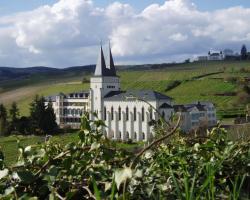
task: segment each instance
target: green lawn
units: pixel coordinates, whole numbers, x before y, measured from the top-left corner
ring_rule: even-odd
[[[10,136],[8,137],[1,137],[0,140],[0,146],[4,153],[7,165],[15,163],[16,159],[17,161],[18,153],[18,149],[17,140],[19,140],[21,145],[25,147],[26,146],[44,142],[45,137],[35,136]],[[65,144],[69,142],[74,142],[78,141],[78,137],[77,133],[72,133],[68,134],[54,136],[52,137],[52,141],[56,143]]]
[[[6,165],[7,164],[8,165],[14,164],[17,160],[18,156],[18,147],[17,140],[19,140],[21,145],[24,147],[31,145],[39,144],[44,142],[45,138],[44,136],[10,136],[8,137],[0,137],[0,149],[4,152]],[[52,136],[51,140],[53,143],[62,144],[62,145],[67,144],[71,142],[78,142],[79,140],[77,131],[72,131],[74,132],[60,135]],[[138,143],[126,144],[128,143],[116,142],[114,142],[116,141],[112,142],[112,145],[117,148],[124,148],[128,150],[132,150],[143,145],[144,143],[142,142]]]

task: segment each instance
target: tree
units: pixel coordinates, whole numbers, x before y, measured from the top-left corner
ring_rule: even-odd
[[[19,117],[19,110],[17,106],[16,102],[13,102],[9,111],[10,119],[10,131],[17,131],[18,127],[17,129]]]
[[[3,136],[7,134],[8,126],[7,117],[7,113],[6,109],[3,104],[0,104],[0,136]]]
[[[46,108],[45,104],[45,100],[44,97],[40,97],[37,95],[36,95],[34,100],[31,104],[30,113],[31,126],[31,130],[35,133],[41,133],[52,134],[57,129],[56,118],[55,114],[54,113],[53,107],[51,102],[50,101]]]
[[[29,134],[32,132],[31,127],[31,121],[29,117],[22,116],[19,120],[18,125],[18,131],[22,134],[28,135]]]
[[[244,44],[241,49],[241,58],[242,60],[246,60],[247,58],[247,49],[245,44]]]
[[[39,95],[36,95],[33,101],[30,105],[30,110],[31,130],[32,131],[35,133],[41,133],[43,130],[45,114],[46,109],[45,106],[45,101],[44,97],[39,97]]]
[[[43,127],[42,127],[44,132],[47,134],[53,134],[58,128],[56,121],[56,118],[52,104],[52,102],[49,102],[45,111],[45,115],[43,123]]]

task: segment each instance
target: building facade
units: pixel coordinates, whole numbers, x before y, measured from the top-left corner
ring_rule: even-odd
[[[91,121],[95,119],[94,113],[102,120],[106,123],[106,127],[103,131],[107,137],[116,140],[149,141],[153,136],[153,127],[150,125],[153,120],[156,121],[162,116],[168,122],[175,113],[180,113],[175,105],[173,105],[173,100],[172,98],[152,90],[131,90],[125,91],[121,89],[119,76],[117,76],[111,51],[109,47],[108,57],[106,61],[105,60],[102,47],[101,46],[94,75],[90,80],[90,90],[67,94],[61,93],[55,96],[47,97],[47,102],[52,102],[56,117],[56,121],[60,127],[80,128],[81,117],[84,112],[89,112]],[[183,130],[188,131],[198,124],[196,124],[186,116],[182,124]],[[181,105],[185,108],[185,112],[181,112],[182,115],[186,115],[189,111],[192,117],[192,112],[196,112],[194,108],[194,110],[187,109],[187,105]],[[205,112],[199,108],[197,112]],[[205,108],[211,105],[201,105]],[[207,111],[204,115],[208,116]]]
[[[175,112],[181,114],[181,119],[180,126],[183,131],[188,132],[193,130],[197,130],[200,127],[205,127],[207,128],[216,126],[217,124],[216,109],[213,103],[209,102],[196,102],[192,104],[180,105],[174,105],[174,108]]]

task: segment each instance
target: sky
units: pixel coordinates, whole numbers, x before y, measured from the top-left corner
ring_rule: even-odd
[[[121,64],[161,63],[166,62],[180,61],[206,54],[210,50],[221,50],[228,48],[239,51],[243,43],[250,46],[250,26],[248,22],[250,18],[250,0],[244,0],[121,0],[23,0],[1,0],[0,7],[0,66],[28,67],[35,66],[64,67],[94,64],[97,58],[99,45],[102,39],[106,52],[108,41],[110,41],[116,63]]]

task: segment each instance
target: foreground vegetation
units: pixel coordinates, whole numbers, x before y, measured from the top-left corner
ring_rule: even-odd
[[[27,199],[31,197],[41,199],[245,199],[250,198],[249,189],[250,183],[250,141],[228,141],[225,130],[216,128],[209,132],[190,137],[180,136],[178,129],[178,122],[170,127],[161,122],[156,126],[157,135],[154,141],[149,145],[136,151],[129,151],[123,148],[116,149],[112,143],[101,134],[103,121],[90,121],[83,116],[81,129],[78,134],[78,141],[70,142],[66,145],[57,143],[52,140],[39,144],[26,147],[19,143],[19,155],[18,162],[11,167],[5,165],[4,155],[0,153],[0,199]]]

